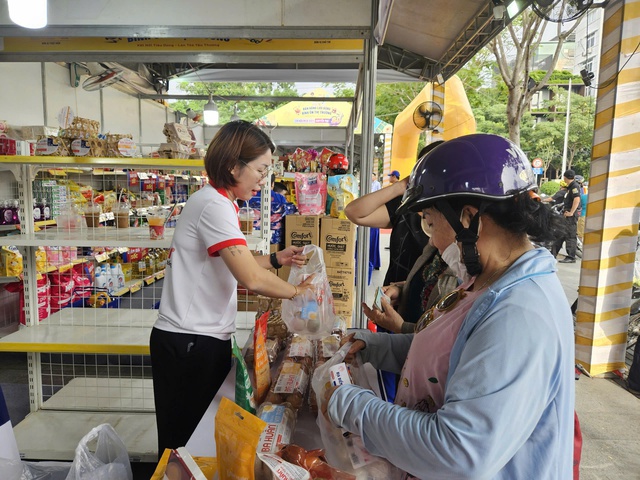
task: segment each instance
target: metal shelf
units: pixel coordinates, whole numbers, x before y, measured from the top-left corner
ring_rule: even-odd
[[[29,414],[24,420],[14,427],[14,431],[21,458],[30,459],[69,461],[73,460],[76,447],[81,439],[92,429],[98,425],[105,423],[112,425],[125,444],[131,461],[149,462],[153,463],[157,462],[157,437],[156,422],[154,413],[145,413],[135,412],[127,413],[38,410]]]

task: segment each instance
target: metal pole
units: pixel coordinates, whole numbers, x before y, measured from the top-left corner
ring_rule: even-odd
[[[369,38],[365,40],[363,95],[363,110],[362,119],[361,150],[360,193],[362,195],[369,193],[371,189],[371,176],[373,161],[373,133],[374,127],[377,45],[373,33],[373,26]],[[366,319],[361,313],[361,304],[366,298],[366,292],[368,283],[370,232],[369,228],[360,226],[357,230],[357,237],[358,241],[356,281],[357,287],[355,293],[355,322],[354,327],[361,328],[366,328]],[[377,8],[377,2],[373,2],[373,25],[375,25]]]
[[[567,154],[568,142],[570,119],[570,100],[572,84],[572,78],[569,79],[569,84],[567,98],[567,107],[566,118],[565,133],[563,150],[562,169],[561,173],[563,174],[566,170],[567,166]]]

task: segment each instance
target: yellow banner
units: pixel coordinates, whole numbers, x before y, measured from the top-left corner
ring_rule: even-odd
[[[338,51],[350,51],[361,53],[364,47],[363,41],[358,39],[229,39],[203,38],[140,38],[106,37],[5,37],[3,53],[75,52],[101,52],[105,51],[114,52],[148,52],[167,51],[228,52],[240,51],[247,52],[253,51],[257,52]]]

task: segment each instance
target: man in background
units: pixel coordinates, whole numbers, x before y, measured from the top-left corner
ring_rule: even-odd
[[[553,246],[552,254],[557,255],[564,242],[565,243],[567,256],[563,259],[558,261],[558,263],[576,263],[577,241],[577,224],[581,211],[580,185],[575,181],[575,172],[569,168],[563,175],[564,182],[567,183],[567,192],[564,197],[563,208],[563,215],[568,227],[565,236],[559,238]]]
[[[381,185],[377,178],[377,174],[376,173],[372,173],[371,178],[372,183],[371,186],[371,192],[374,192],[380,190],[381,186]]]
[[[399,171],[395,170],[394,170],[388,175],[389,179],[389,183],[392,184],[396,183],[399,179],[400,175]]]

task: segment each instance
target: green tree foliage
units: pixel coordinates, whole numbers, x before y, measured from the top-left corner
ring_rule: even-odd
[[[426,85],[422,82],[407,82],[405,83],[390,83],[378,84],[376,90],[376,101],[375,116],[384,121],[393,125],[398,114],[402,112],[413,100]]]
[[[225,101],[225,97],[232,96],[298,96],[294,83],[270,83],[236,82],[207,83],[199,82],[182,82],[178,85],[185,94],[204,95],[211,95],[218,108],[221,123],[226,123],[234,113],[234,109],[237,104],[237,113],[240,118],[252,122],[281,106],[283,102],[269,101],[262,102],[256,101]],[[201,112],[207,100],[180,100],[170,105],[173,109],[185,113],[189,107],[196,112]]]
[[[542,183],[542,184],[540,188],[540,193],[542,193],[549,196],[553,196],[560,188],[560,183],[557,181],[549,181]]]

